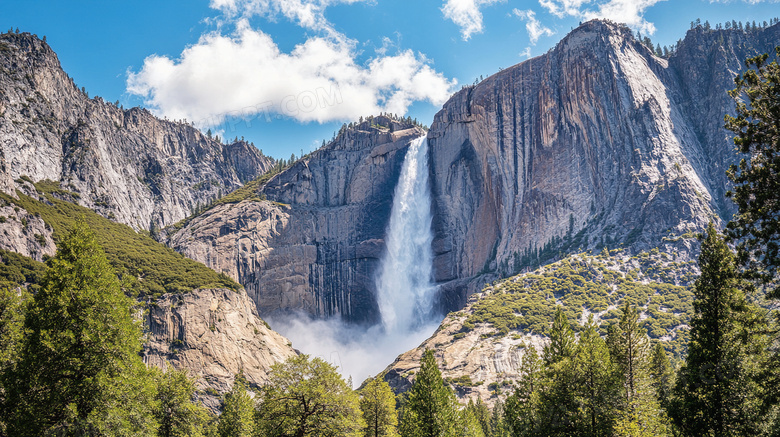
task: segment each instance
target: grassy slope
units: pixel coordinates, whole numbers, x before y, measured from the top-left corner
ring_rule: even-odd
[[[274,175],[278,174],[287,167],[275,166],[255,179],[246,183],[246,184],[222,197],[215,200],[190,216],[166,228],[174,233],[180,230],[197,217],[219,205],[240,203],[245,200],[264,201],[266,196],[259,193],[259,191]]]
[[[677,263],[668,255],[656,250],[629,258],[621,259],[604,255],[574,255],[531,273],[523,274],[500,281],[486,288],[467,310],[469,314],[462,326],[464,333],[485,322],[495,328],[494,336],[503,336],[515,331],[545,335],[557,307],[563,308],[576,330],[585,314],[592,313],[600,318],[602,330],[618,319],[621,306],[627,300],[643,308],[644,324],[650,337],[657,340],[664,339],[668,350],[678,355],[684,351],[688,337],[687,329],[679,329],[687,324],[693,314],[691,285],[696,273],[691,263]]]
[[[31,258],[12,252],[0,249],[0,288],[13,288],[28,285],[33,289],[37,288],[37,284],[40,283],[46,268],[45,264],[34,260]]]
[[[0,197],[8,203],[15,204],[33,214],[38,215],[54,230],[55,241],[67,233],[77,219],[84,220],[96,234],[98,240],[116,271],[128,284],[129,288],[139,296],[159,297],[162,293],[177,293],[188,292],[196,288],[226,288],[237,290],[242,287],[223,274],[219,274],[199,263],[189,259],[157,242],[145,233],[137,233],[130,227],[110,221],[88,209],[57,197],[68,197],[68,192],[60,189],[56,183],[46,181],[34,184],[41,196],[37,199],[18,192],[19,200],[0,193]]]

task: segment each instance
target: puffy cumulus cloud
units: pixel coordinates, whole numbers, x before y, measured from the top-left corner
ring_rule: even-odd
[[[626,24],[647,34],[654,34],[655,26],[643,18],[646,10],[662,0],[545,0],[540,0],[540,4],[549,12],[561,18],[568,16],[576,17],[586,20],[597,18],[604,18]]]
[[[461,30],[461,34],[464,40],[468,40],[473,34],[482,32],[483,28],[482,14],[480,8],[484,6],[504,1],[502,0],[446,0],[441,10],[446,18],[453,21]]]
[[[127,92],[143,97],[146,105],[160,115],[175,119],[186,119],[194,121],[202,126],[219,124],[228,116],[255,117],[259,114],[280,114],[305,122],[311,121],[322,122],[354,119],[362,115],[384,111],[401,114],[415,101],[427,101],[438,106],[446,101],[456,84],[434,70],[425,57],[408,50],[392,55],[380,55],[364,64],[358,63],[354,47],[351,43],[324,37],[311,37],[288,53],[282,52],[269,35],[251,28],[245,20],[239,20],[235,34],[229,35],[213,32],[202,36],[199,42],[185,49],[178,59],[154,55],[146,58],[140,71],[128,73]]]
[[[541,22],[537,19],[534,11],[530,10],[520,10],[516,8],[512,10],[514,14],[522,20],[526,21],[526,28],[532,45],[535,45],[538,40],[541,36],[551,36],[555,33],[549,28],[541,24]]]
[[[273,19],[281,15],[302,27],[318,31],[323,31],[334,37],[342,37],[339,33],[335,31],[324,15],[325,9],[331,5],[340,4],[349,4],[368,1],[370,0],[210,0],[210,7],[219,11],[229,20],[254,16],[261,16],[269,19]]]

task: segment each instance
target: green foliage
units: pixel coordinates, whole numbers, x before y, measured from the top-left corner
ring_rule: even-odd
[[[42,200],[37,200],[18,191],[18,200],[0,192],[0,197],[10,204],[15,204],[33,214],[40,215],[46,224],[53,228],[55,241],[60,239],[74,228],[77,219],[83,220],[92,230],[98,243],[102,246],[112,267],[123,280],[123,287],[130,288],[136,295],[158,297],[164,293],[177,293],[188,292],[197,288],[227,288],[238,290],[240,286],[223,274],[219,274],[199,263],[186,258],[169,248],[155,241],[146,234],[136,232],[128,226],[113,222],[87,209],[55,197],[45,181],[36,185],[42,193]]]
[[[674,371],[669,360],[666,350],[660,342],[656,342],[654,346],[650,363],[650,374],[652,378],[653,387],[660,403],[663,408],[668,408],[671,395],[671,391],[674,380]]]
[[[20,353],[19,364],[3,377],[8,394],[8,408],[4,411],[10,435],[33,436],[51,434],[103,434],[120,435],[149,432],[155,427],[151,412],[153,388],[148,382],[147,372],[138,354],[141,349],[141,329],[131,316],[133,303],[122,291],[118,280],[94,235],[84,223],[78,223],[60,242],[56,257],[51,260],[40,289],[34,297],[25,317],[26,337]]]
[[[610,352],[621,386],[621,400],[618,407],[618,412],[613,431],[618,435],[659,436],[670,435],[667,416],[660,406],[650,373],[650,355],[649,340],[646,333],[639,323],[638,310],[627,302],[623,306],[620,321],[610,327],[607,340]]]
[[[360,407],[365,425],[363,436],[368,437],[394,437],[398,436],[397,428],[398,422],[397,414],[395,406],[396,402],[395,396],[392,391],[388,383],[378,377],[369,380],[360,391]]]
[[[549,342],[545,347],[543,351],[543,357],[545,364],[550,365],[573,357],[576,345],[576,339],[570,325],[568,320],[561,309],[557,308],[553,322],[549,334]]]
[[[230,392],[225,394],[222,406],[222,413],[219,418],[217,426],[217,435],[220,437],[252,437],[255,433],[255,413],[254,402],[248,391],[246,381],[242,373],[236,377]]]
[[[678,377],[670,410],[677,425],[685,436],[702,436],[761,435],[761,428],[767,420],[761,407],[763,392],[758,365],[763,362],[768,344],[763,312],[748,302],[742,289],[747,285],[739,278],[735,256],[711,223],[703,240],[699,262],[702,273],[695,285],[695,315],[691,322],[691,338],[688,355]]]
[[[776,287],[780,274],[780,222],[777,218],[780,214],[780,161],[777,157],[780,152],[780,76],[780,66],[775,61],[767,65],[768,53],[746,60],[747,70],[735,79],[736,88],[729,93],[736,102],[736,117],[725,115],[725,127],[735,133],[734,141],[740,152],[751,157],[729,168],[728,175],[735,185],[733,191],[728,193],[738,206],[738,212],[728,226],[728,235],[738,243],[738,252],[740,264],[746,267],[751,277],[770,286],[770,296],[780,297],[780,289]],[[780,47],[776,47],[776,52],[780,57]]]
[[[545,349],[544,357],[540,361],[534,348],[527,350],[523,357],[520,370],[521,378],[503,408],[503,424],[509,435],[518,437],[531,436],[621,436],[630,435],[663,436],[670,434],[665,412],[659,406],[655,391],[646,369],[650,366],[650,355],[646,353],[647,335],[639,326],[637,309],[625,305],[619,322],[609,329],[608,343],[599,334],[598,327],[591,317],[579,337],[575,338],[562,311],[557,312],[550,331],[551,343]]]
[[[537,351],[534,347],[530,347],[524,352],[519,373],[522,378],[518,383],[513,394],[508,397],[503,408],[502,416],[493,421],[501,424],[493,429],[503,430],[509,435],[517,437],[536,436],[540,424],[539,411],[539,398],[541,386],[542,371],[541,362]]]
[[[198,437],[202,435],[201,431],[208,419],[208,413],[204,407],[194,402],[195,388],[194,382],[189,378],[184,370],[177,371],[169,368],[166,372],[157,372],[156,384],[157,388],[155,412],[155,417],[160,426],[156,434],[161,437]]]
[[[486,437],[482,427],[476,415],[477,411],[472,401],[470,401],[468,407],[461,409],[458,413],[458,436],[467,437]]]
[[[259,393],[257,421],[260,434],[268,437],[279,436],[341,436],[348,437],[361,435],[365,427],[357,395],[351,389],[333,366],[318,358],[311,359],[306,355],[299,355],[272,366],[268,382]]]
[[[482,433],[485,437],[492,437],[495,433],[491,420],[491,410],[483,403],[481,398],[478,398],[476,403],[470,400],[466,407],[479,425],[481,429]]]
[[[693,295],[689,287],[672,283],[687,283],[692,277],[693,266],[670,261],[660,253],[644,253],[626,261],[618,261],[618,266],[628,270],[626,274],[613,265],[614,261],[603,256],[575,255],[531,273],[519,275],[502,281],[487,290],[472,307],[472,312],[463,324],[463,330],[468,331],[478,324],[487,323],[495,327],[498,335],[505,335],[512,331],[518,331],[546,335],[557,308],[561,309],[570,323],[580,319],[583,309],[600,314],[600,319],[609,322],[616,321],[620,316],[619,306],[627,300],[646,303],[644,312],[647,318],[641,323],[652,339],[659,339],[667,335],[674,329],[686,325],[693,311],[692,305]],[[666,344],[670,351],[680,356],[684,351],[687,337],[687,329],[675,329],[676,335]],[[578,323],[572,329],[581,329]],[[629,269],[633,265],[638,265],[637,269]],[[673,282],[664,283],[658,280]]]
[[[10,288],[25,287],[29,285],[32,290],[37,290],[39,284],[43,278],[46,268],[45,264],[36,261],[28,257],[12,252],[0,249],[0,258],[2,262],[0,265],[0,288]]]
[[[23,328],[27,295],[7,287],[0,287],[0,412],[4,412],[11,406],[7,404],[5,385],[9,382],[4,377],[13,372],[23,340]],[[0,435],[7,435],[4,413],[0,417]]]
[[[0,287],[0,340],[0,372],[7,369],[15,363],[23,337],[23,327],[25,312],[25,303],[27,296],[15,290],[5,287]]]
[[[463,430],[460,425],[457,401],[453,392],[445,383],[434,358],[433,351],[426,349],[421,359],[421,367],[409,392],[408,397],[403,409],[400,431],[402,437],[455,437],[460,435]]]
[[[215,199],[209,204],[195,210],[192,215],[170,226],[170,229],[175,232],[185,227],[195,218],[219,205],[236,204],[246,200],[258,202],[266,201],[266,195],[260,192],[262,189],[272,177],[282,172],[291,166],[294,162],[286,163],[278,162],[275,166],[253,180],[248,182],[241,187],[233,191],[222,197]]]
[[[582,419],[578,427],[582,435],[599,436],[605,436],[610,435],[619,398],[619,387],[614,366],[606,343],[598,333],[598,328],[590,317],[579,339],[576,354],[573,359],[574,385],[574,395],[582,415]]]

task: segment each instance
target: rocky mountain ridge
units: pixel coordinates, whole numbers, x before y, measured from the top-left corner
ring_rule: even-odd
[[[689,31],[676,53],[668,59],[659,58],[635,39],[627,27],[598,19],[579,26],[548,53],[502,71],[454,95],[437,114],[429,132],[432,188],[434,200],[434,276],[442,288],[443,307],[451,311],[464,305],[466,296],[494,279],[507,276],[573,251],[625,245],[638,252],[656,247],[693,256],[690,241],[673,237],[703,229],[710,220],[718,223],[729,218],[735,208],[724,198],[729,185],[724,170],[738,160],[731,137],[723,127],[723,116],[734,108],[727,93],[747,57],[771,51],[780,41],[780,25],[751,31],[694,29]]]
[[[0,189],[12,195],[22,175],[35,182],[46,179],[59,182],[61,186],[80,195],[79,203],[115,220],[138,229],[160,228],[183,219],[195,209],[224,193],[232,191],[270,168],[274,161],[264,156],[253,146],[243,141],[225,145],[203,135],[190,124],[159,119],[143,108],[125,110],[98,97],[90,99],[62,69],[55,53],[45,42],[28,33],[4,33],[0,38]]]
[[[389,219],[393,192],[410,141],[426,133],[412,124],[381,116],[372,118],[343,131],[334,141],[275,176],[258,189],[258,195],[269,199],[263,202],[253,199],[234,204],[220,205],[193,219],[182,229],[169,238],[168,244],[185,255],[233,278],[242,284],[257,304],[261,314],[290,311],[302,311],[317,317],[342,317],[353,322],[372,323],[378,320],[378,308],[374,298],[374,274],[383,250],[385,230]]]
[[[780,25],[749,31],[692,29],[669,59],[660,58],[635,39],[628,27],[596,19],[577,28],[548,53],[506,69],[456,93],[437,114],[429,132],[429,163],[434,219],[434,279],[439,288],[439,309],[446,312],[464,307],[467,297],[489,282],[582,250],[622,247],[638,252],[656,247],[692,259],[696,249],[696,240],[680,237],[702,230],[710,220],[721,224],[734,210],[724,196],[728,186],[724,168],[737,160],[729,134],[722,127],[722,116],[734,107],[726,92],[748,56],[767,51],[780,40]],[[396,182],[402,154],[389,159],[384,141],[365,142],[365,126],[346,130],[341,148],[327,147],[271,179],[260,192],[288,207],[247,206],[247,212],[225,208],[207,215],[170,239],[172,247],[231,276],[246,286],[261,310],[302,310],[319,317],[343,316],[352,321],[376,321],[372,291],[376,261],[381,252],[391,193]],[[373,160],[368,164],[336,157],[354,149]],[[353,175],[369,175],[360,191],[344,190]],[[258,222],[279,225],[258,230]],[[392,141],[391,151],[399,150],[399,142]]]

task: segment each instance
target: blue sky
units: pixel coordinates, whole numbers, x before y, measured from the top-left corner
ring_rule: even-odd
[[[310,151],[332,136],[342,123],[379,111],[407,114],[428,124],[449,94],[482,75],[486,76],[548,50],[577,24],[592,17],[605,17],[626,23],[665,46],[683,37],[691,22],[697,18],[715,23],[727,20],[762,21],[780,15],[780,2],[764,0],[737,0],[714,2],[707,0],[436,0],[432,1],[382,0],[244,0],[108,1],[6,0],[0,4],[0,29],[16,28],[44,36],[56,51],[66,72],[90,93],[111,101],[119,100],[125,107],[142,105],[163,116],[194,121],[200,126],[211,125],[226,138],[245,137],[266,153],[279,158]]]

